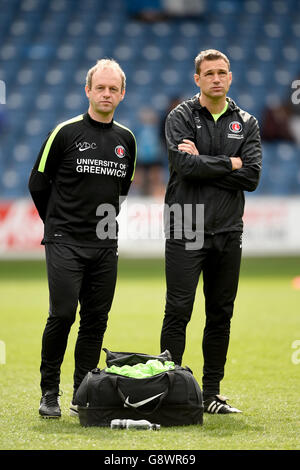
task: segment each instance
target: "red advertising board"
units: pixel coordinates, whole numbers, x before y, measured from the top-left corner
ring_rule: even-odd
[[[34,254],[34,253],[39,254],[44,250],[41,246],[41,242],[43,235],[43,225],[34,206],[30,200],[24,199],[20,200],[10,201],[0,201],[0,256],[10,255],[23,256]]]
[[[244,219],[243,253],[247,255],[290,254],[300,254],[300,198],[265,198],[259,197],[249,199],[246,203]],[[118,219],[119,223],[119,253],[130,256],[164,256],[163,201],[159,201],[148,198],[133,198],[129,197],[123,205]],[[43,237],[43,224],[30,198],[12,201],[0,201],[0,257],[4,258],[15,257],[39,257],[45,253],[41,241]]]

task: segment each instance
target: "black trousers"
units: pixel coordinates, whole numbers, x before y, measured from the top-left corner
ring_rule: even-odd
[[[49,292],[49,314],[42,338],[41,367],[41,389],[43,394],[46,390],[59,391],[60,371],[67,345],[68,337],[71,327],[75,320],[78,303],[80,303],[80,321],[75,350],[74,393],[75,393],[86,373],[98,365],[103,338],[107,325],[108,316],[114,295],[117,272],[117,248],[87,248],[69,245],[57,244],[45,244]]]
[[[205,302],[206,321],[202,340],[203,362],[203,374],[202,383],[204,399],[210,396],[220,393],[220,383],[223,377],[229,342],[231,321],[238,285],[241,257],[241,232],[230,232],[205,237],[203,247],[198,250],[186,250],[183,240],[166,240],[165,264],[167,289],[165,313],[161,334],[161,351],[169,350],[175,363],[181,364],[186,342],[186,328],[192,313],[195,295],[201,272],[203,273],[203,286]]]

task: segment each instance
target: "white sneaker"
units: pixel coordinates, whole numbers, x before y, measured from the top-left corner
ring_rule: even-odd
[[[72,402],[70,404],[70,416],[77,417],[79,416],[78,411],[78,405],[77,405]]]

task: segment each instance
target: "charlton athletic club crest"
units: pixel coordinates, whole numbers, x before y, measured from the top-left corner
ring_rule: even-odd
[[[123,158],[125,155],[125,148],[121,145],[119,145],[115,147],[115,153],[119,158]]]
[[[239,134],[242,130],[242,126],[241,123],[237,121],[234,121],[230,123],[229,126],[230,131],[237,134],[238,132]]]

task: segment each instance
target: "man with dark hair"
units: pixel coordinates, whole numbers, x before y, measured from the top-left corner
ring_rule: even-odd
[[[227,56],[223,53],[217,50],[211,49],[206,50],[202,51],[196,56],[195,61],[195,74],[200,75],[200,71],[201,65],[204,60],[208,60],[209,61],[222,59],[227,65],[228,67],[229,72],[230,70],[230,62]]]
[[[220,383],[223,378],[229,342],[231,320],[238,285],[242,246],[244,191],[254,191],[258,185],[261,169],[262,156],[259,130],[256,118],[238,107],[227,95],[232,79],[229,60],[223,53],[215,50],[206,50],[196,56],[194,80],[201,93],[183,102],[170,112],[166,121],[166,135],[170,175],[165,198],[167,208],[175,204],[182,206],[190,205],[193,210],[192,227],[200,227],[195,208],[199,205],[204,206],[202,246],[187,244],[184,235],[179,239],[175,218],[169,220],[169,237],[166,241],[166,275],[167,289],[165,313],[161,334],[161,351],[168,349],[176,363],[181,364],[185,346],[187,325],[191,318],[196,290],[201,272],[203,273],[206,319],[202,345],[204,363],[203,368],[203,388],[204,408],[205,412],[226,414],[240,411],[228,404],[225,397],[220,394]]]
[[[73,415],[78,412],[74,399],[76,391],[87,372],[98,365],[102,343],[114,294],[117,271],[117,228],[116,217],[119,211],[120,197],[127,195],[134,175],[136,156],[136,145],[135,138],[131,131],[113,120],[115,109],[124,98],[125,90],[125,75],[118,63],[111,59],[102,59],[87,74],[85,91],[89,102],[88,112],[55,126],[42,146],[30,177],[29,189],[40,216],[44,223],[44,238],[50,298],[49,314],[42,339],[41,378],[42,395],[39,412],[42,417],[60,418],[61,414],[59,399],[60,370],[66,349],[69,332],[75,318],[78,302],[80,303],[80,324],[75,350],[74,393],[70,411]],[[104,209],[110,209],[110,219]]]

